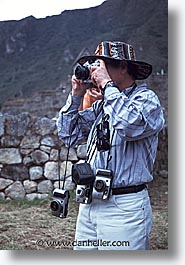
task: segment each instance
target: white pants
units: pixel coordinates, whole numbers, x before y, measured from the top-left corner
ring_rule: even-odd
[[[94,199],[91,204],[80,204],[76,228],[75,245],[74,249],[77,250],[149,250],[149,239],[152,226],[152,212],[147,189],[145,189],[140,192],[122,195],[113,195],[108,200]]]

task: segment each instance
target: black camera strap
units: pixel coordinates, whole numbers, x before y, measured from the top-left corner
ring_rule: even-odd
[[[86,153],[87,151],[86,162],[85,160],[86,164],[89,160],[90,162],[94,154],[96,149],[96,145],[97,135],[96,127],[95,125],[94,130],[92,133],[91,140],[88,147]],[[104,100],[102,100],[99,107],[98,114],[96,119],[98,119],[101,114],[102,116],[104,112],[103,110]]]
[[[108,165],[110,161],[112,158],[112,156],[110,154],[111,149],[114,135],[115,133],[115,129],[113,129],[113,131],[110,143],[110,149],[108,150],[108,154],[106,164],[105,169],[108,169]]]
[[[131,90],[125,95],[129,98],[136,88],[137,86],[138,85],[134,82],[131,89]]]
[[[60,181],[61,166],[61,162],[60,151],[61,151],[60,144],[60,140],[58,135],[58,176],[59,186],[59,190],[61,188]]]
[[[66,177],[67,173],[67,165],[69,158],[70,144],[70,140],[69,143],[69,144],[67,148],[67,154],[66,158],[65,169],[64,173],[63,182],[62,189],[64,189],[65,185],[66,178],[67,176]],[[70,139],[71,141],[71,135],[70,137],[69,141]],[[59,179],[59,183],[60,185],[60,181]],[[60,175],[59,176],[60,178]]]
[[[67,147],[67,153],[66,158],[65,169],[63,178],[63,182],[62,189],[64,189],[65,185],[65,183],[67,176],[66,177],[67,173],[67,164],[69,160],[69,156],[70,148],[72,137],[72,133],[73,129],[77,123],[77,119],[75,119],[74,123],[71,124],[69,141]],[[61,159],[60,150],[61,152],[60,144],[60,140],[58,136],[58,174],[59,188],[60,190],[61,186],[60,184],[61,178]],[[63,114],[62,116],[62,124],[63,122]]]
[[[92,134],[91,139],[91,141],[88,147],[87,151],[87,155],[86,162],[90,162],[94,155],[96,150],[97,150],[97,144],[96,146],[97,136],[97,126],[95,126],[94,131]],[[115,133],[115,129],[113,129],[112,138],[111,136],[110,144],[110,148],[106,151],[108,151],[107,156],[106,164],[105,165],[105,169],[108,169],[108,165],[110,160],[111,160],[112,156],[110,154],[112,144],[114,135]],[[105,115],[103,107],[104,103],[104,100],[103,102],[102,100],[101,109],[97,117],[98,120],[98,116],[101,115],[101,122],[102,124],[103,120],[107,120],[108,118],[106,114]],[[103,151],[104,153],[106,152],[104,151]]]

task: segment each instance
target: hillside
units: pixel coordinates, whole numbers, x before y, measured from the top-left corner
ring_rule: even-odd
[[[63,12],[59,15],[38,19],[31,16],[19,21],[0,21],[0,107],[8,98],[16,96],[20,97],[30,96],[36,91],[41,91],[47,89],[55,89],[61,82],[65,82],[68,78],[68,75],[72,73],[72,66],[76,58],[83,48],[87,47],[90,52],[93,52],[99,42],[103,40],[121,40],[133,44],[138,59],[147,61],[152,64],[155,72],[159,71],[163,68],[167,73],[167,27],[167,0],[161,0],[155,1],[149,0],[107,0],[100,6],[87,9],[67,11]]]

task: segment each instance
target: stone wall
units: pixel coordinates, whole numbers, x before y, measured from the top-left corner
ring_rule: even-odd
[[[29,97],[25,98],[18,95],[18,96],[10,98],[4,103],[1,109],[1,112],[5,114],[16,115],[24,112],[28,112],[33,116],[37,117],[41,117],[45,116],[49,118],[55,117],[60,109],[62,104],[65,104],[66,99],[69,92],[69,85],[68,88],[67,88],[61,84],[62,85],[56,88],[57,89],[50,90],[36,91],[34,94]]]
[[[55,120],[45,117],[39,118],[35,118],[28,113],[21,113],[17,115],[10,115],[8,114],[0,115],[0,199],[21,199],[25,198],[29,200],[36,198],[45,198],[52,192],[55,187],[59,187],[58,176],[58,169],[60,166],[60,175],[62,181],[66,165],[67,149],[62,142],[58,140]],[[155,164],[155,174],[163,177],[167,177],[167,158],[168,132],[166,126],[160,134],[157,156],[157,160]],[[67,171],[65,185],[65,189],[74,190],[74,185],[71,181],[71,168],[73,164],[85,158],[85,146],[81,145],[76,149],[71,148],[69,154],[69,160],[67,163]],[[59,166],[58,159],[59,154],[61,162]]]
[[[44,198],[48,196],[48,194],[52,192],[55,187],[59,187],[58,174],[58,156],[59,154],[61,159],[60,168],[61,181],[63,179],[66,163],[67,149],[62,142],[58,140],[55,121],[46,117],[34,119],[27,113],[22,113],[16,116],[10,115],[1,115],[0,118],[0,199],[8,198],[13,199],[21,199],[26,198],[30,200],[37,198]],[[70,149],[69,156],[69,160],[67,164],[67,171],[65,185],[66,189],[75,189],[70,176],[72,164],[78,161],[83,157],[80,146],[78,150],[74,149]]]

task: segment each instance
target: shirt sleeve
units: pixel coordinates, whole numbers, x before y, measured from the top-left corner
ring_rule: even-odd
[[[128,141],[137,140],[144,138],[157,133],[161,130],[164,124],[163,112],[159,101],[157,95],[151,90],[147,89],[146,85],[144,86],[137,87],[130,97],[127,97],[124,93],[119,91],[116,87],[111,88],[107,88],[104,95],[105,101],[104,109],[105,113],[109,115],[113,128],[117,131],[120,136]]]
[[[86,141],[89,133],[91,129],[93,123],[95,119],[96,113],[94,107],[94,106],[85,110],[81,111],[78,110],[80,106],[82,98],[82,97],[77,96],[73,96],[70,94],[66,102],[66,105],[60,110],[58,119],[57,120],[57,124],[58,134],[59,136],[67,146],[74,146],[80,142],[84,140]]]

